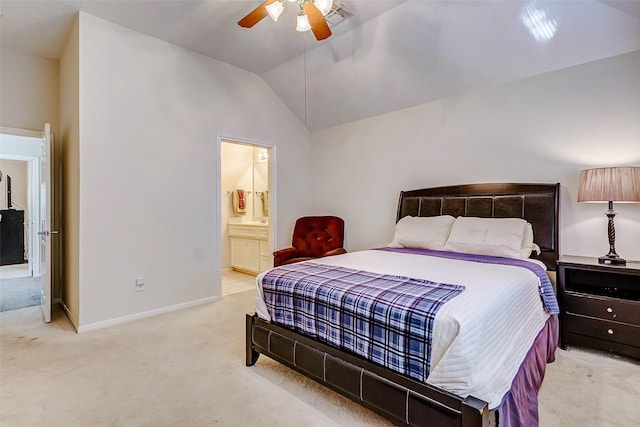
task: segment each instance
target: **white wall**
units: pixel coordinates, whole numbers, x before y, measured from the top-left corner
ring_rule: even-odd
[[[62,153],[62,184],[63,208],[64,212],[60,235],[63,240],[63,282],[61,298],[66,308],[69,318],[77,329],[79,325],[80,295],[80,234],[80,143],[79,139],[80,125],[79,92],[79,20],[76,16],[60,61],[60,139],[59,149]]]
[[[216,134],[277,145],[278,232],[275,242],[290,240],[290,224],[310,208],[310,134],[258,76],[80,12],[79,87],[80,132],[79,137],[79,251],[80,255],[79,286],[80,307],[79,326],[83,328],[136,314],[221,295],[219,242],[215,238],[215,228],[220,222],[216,207],[217,171]],[[134,292],[134,280],[141,275],[146,278],[145,292]],[[171,201],[166,194],[181,194],[180,200]]]
[[[579,171],[588,167],[612,165],[640,165],[640,51],[522,80],[312,133],[314,207],[326,213],[342,216],[346,222],[347,249],[355,250],[384,245],[392,239],[399,191],[441,185],[486,182],[561,182],[560,253],[590,256],[604,255],[607,251],[605,205],[576,203]],[[616,204],[616,249],[623,258],[640,260],[640,204]]]
[[[310,33],[305,43],[306,53],[267,72],[263,76],[275,91],[312,131],[434,101],[503,82],[516,80],[584,63],[591,60],[619,55],[640,49],[640,22],[638,18],[597,1],[524,2],[520,1],[441,1],[409,0],[364,23],[353,31],[334,35],[322,43],[316,43]],[[534,6],[538,13],[559,23],[554,39],[546,43],[536,41],[519,17],[524,6]],[[575,40],[594,40],[577,49]]]
[[[27,207],[28,203],[28,164],[26,160],[39,157],[41,151],[40,144],[40,140],[36,138],[23,136],[0,133],[0,168],[3,174],[0,184],[0,209],[7,209],[7,182],[6,175],[12,176],[12,201],[19,204],[20,206]],[[14,172],[7,168],[9,164],[17,164],[25,169],[19,173],[25,175],[24,187],[22,190],[15,187],[20,185],[19,181],[15,179],[17,177]],[[25,192],[21,196],[17,193],[21,191]],[[7,163],[5,162],[15,162],[19,163]]]
[[[2,94],[0,98],[0,126],[40,131],[45,123],[50,123],[52,132],[57,133],[59,116],[58,107],[59,86],[58,82],[59,78],[58,61],[27,54],[3,48],[0,52],[0,86]]]

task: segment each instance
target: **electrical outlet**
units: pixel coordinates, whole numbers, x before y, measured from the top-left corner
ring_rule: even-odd
[[[136,292],[144,291],[144,286],[145,284],[144,277],[137,277],[135,281],[135,288]]]

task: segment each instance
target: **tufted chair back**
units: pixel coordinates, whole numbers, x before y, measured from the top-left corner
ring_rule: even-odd
[[[282,249],[274,252],[274,266],[302,261],[327,256],[340,254],[347,252],[343,249],[344,237],[344,222],[341,218],[333,216],[308,216],[297,219],[294,228],[291,248]]]
[[[341,218],[333,216],[311,216],[300,218],[296,221],[293,234],[292,244],[298,251],[299,256],[308,257],[319,257],[331,250],[343,247],[344,233],[344,222]]]

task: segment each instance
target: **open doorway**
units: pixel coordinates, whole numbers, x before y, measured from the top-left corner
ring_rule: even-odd
[[[220,210],[220,242],[222,295],[255,290],[255,276],[273,266],[274,218],[274,180],[273,167],[274,147],[230,138],[219,138],[220,180],[219,202]]]
[[[40,211],[39,196],[41,139],[37,137],[8,135],[2,134],[0,149],[0,237],[2,249],[0,256],[0,312],[40,305],[42,289],[40,265],[40,247],[37,226],[40,221]]]

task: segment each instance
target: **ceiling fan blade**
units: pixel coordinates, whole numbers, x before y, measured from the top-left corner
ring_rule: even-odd
[[[312,30],[315,36],[318,41],[323,40],[327,38],[332,35],[332,33],[325,19],[320,11],[314,3],[309,2],[304,4],[304,11],[309,21]]]
[[[272,3],[279,0],[266,0],[260,5],[255,9],[248,14],[238,22],[238,25],[245,28],[250,28],[267,16],[267,12],[266,7]]]

